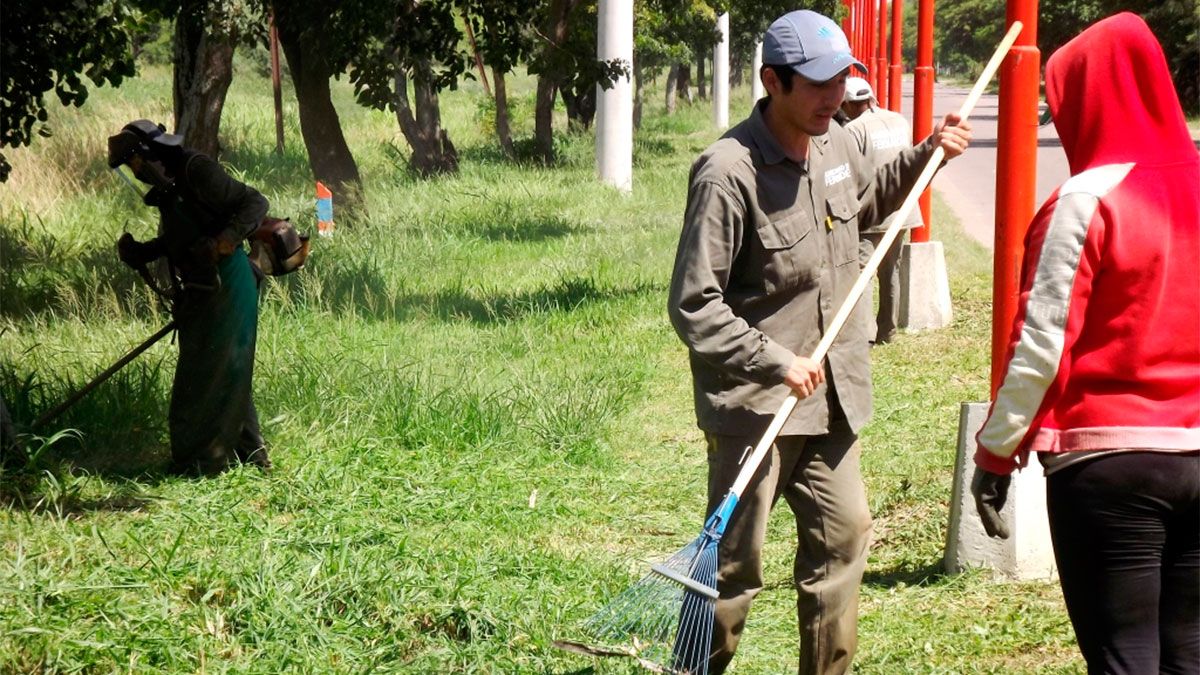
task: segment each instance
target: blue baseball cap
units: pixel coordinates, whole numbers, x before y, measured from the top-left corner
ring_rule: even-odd
[[[786,14],[773,22],[768,28],[763,41],[763,63],[767,65],[788,65],[803,77],[816,82],[826,82],[851,66],[857,66],[866,73],[866,67],[852,56],[848,41],[840,26],[827,17],[809,10],[798,10]]]

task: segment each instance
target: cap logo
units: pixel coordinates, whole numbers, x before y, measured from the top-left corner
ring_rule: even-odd
[[[822,38],[829,39],[833,38],[833,33],[831,29],[827,26],[821,26],[817,31],[817,36]]]

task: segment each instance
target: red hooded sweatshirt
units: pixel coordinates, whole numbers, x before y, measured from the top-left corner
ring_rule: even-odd
[[[1125,12],[1094,24],[1055,53],[1046,66],[1047,100],[1073,175],[1046,202],[1030,224],[1025,245],[1019,306],[1007,353],[1004,378],[977,440],[976,465],[993,473],[1008,474],[1032,451],[1050,453],[1131,448],[1184,451],[1200,449],[1200,157],[1191,139],[1160,45],[1140,17]]]

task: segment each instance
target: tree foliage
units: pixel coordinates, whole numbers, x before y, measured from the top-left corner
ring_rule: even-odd
[[[1200,42],[1200,5],[1190,0],[1061,0],[1039,3],[1037,39],[1043,62],[1060,47],[1096,21],[1122,11],[1131,11],[1142,16],[1163,46],[1183,108],[1194,115],[1200,107],[1200,51],[1197,46]],[[1006,0],[939,0],[935,20],[935,59],[942,71],[974,75],[982,66],[1003,34],[1005,22]],[[905,53],[910,62],[915,51],[915,2],[906,6]]]
[[[38,0],[0,2],[0,60],[2,64],[3,92],[0,101],[0,147],[27,146],[35,135],[48,136],[51,132],[45,96],[51,91],[64,106],[81,106],[89,96],[84,77],[96,86],[119,85],[123,79],[134,75],[133,36],[144,29],[144,17],[121,0]],[[0,181],[6,180],[11,167],[0,153]]]

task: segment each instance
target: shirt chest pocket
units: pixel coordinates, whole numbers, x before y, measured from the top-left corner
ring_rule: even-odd
[[[786,213],[774,214],[758,224],[756,229],[763,251],[762,278],[764,290],[771,293],[790,288],[811,285],[819,274],[821,255],[819,247],[819,237],[813,236],[815,225],[813,216],[800,208]]]
[[[861,204],[853,192],[843,191],[831,194],[826,197],[827,225],[832,231],[833,243],[833,259],[837,267],[858,262],[858,248],[859,234],[857,217]]]

